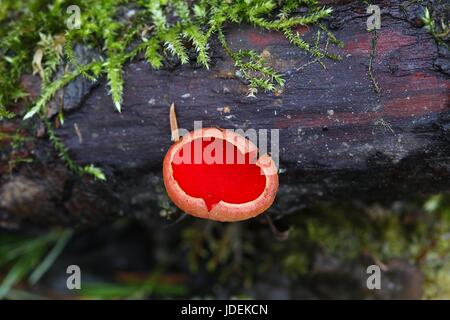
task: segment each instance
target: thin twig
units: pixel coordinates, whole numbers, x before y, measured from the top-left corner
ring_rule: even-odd
[[[170,113],[169,118],[170,116],[171,137],[171,140],[175,142],[177,142],[179,139],[179,133],[177,121],[176,117],[175,106],[173,102],[170,107]]]
[[[376,57],[376,49],[378,37],[378,34],[376,30],[374,30],[374,35],[371,41],[371,51],[369,57],[368,75],[373,85],[374,89],[377,94],[381,94],[381,89],[374,74],[373,65],[374,61]]]
[[[288,239],[289,237],[289,232],[290,230],[288,229],[284,231],[280,231],[275,225],[269,214],[265,213],[265,216],[269,225],[270,229],[274,236],[278,241],[284,241]]]
[[[188,214],[184,213],[182,213],[176,220],[163,227],[163,229],[171,228],[178,224],[188,217]]]

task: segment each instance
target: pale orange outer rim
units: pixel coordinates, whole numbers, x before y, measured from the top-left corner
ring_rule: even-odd
[[[243,153],[256,151],[259,149],[251,141],[240,135],[232,131],[214,128],[204,128],[192,131],[183,136],[180,140],[171,146],[166,155],[163,162],[163,174],[164,182],[168,195],[177,206],[186,213],[196,217],[201,218],[225,222],[240,221],[248,219],[256,216],[267,210],[272,204],[276,196],[279,184],[278,177],[278,170],[272,158],[266,154],[262,156],[256,161],[256,165],[259,166],[264,173],[266,178],[266,187],[259,197],[247,203],[235,204],[222,201],[213,206],[211,211],[208,211],[205,203],[202,198],[194,198],[184,192],[173,177],[173,172],[172,165],[173,159],[183,145],[199,138],[206,137],[212,137],[225,140],[233,144]]]

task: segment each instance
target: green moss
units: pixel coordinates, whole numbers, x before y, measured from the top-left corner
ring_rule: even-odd
[[[249,83],[249,95],[255,95],[259,90],[273,91],[284,84],[282,77],[273,69],[269,67],[259,53],[252,50],[234,52],[228,45],[223,29],[224,24],[249,24],[263,29],[281,31],[292,44],[309,53],[314,62],[322,64],[324,58],[339,59],[328,52],[328,43],[338,43],[333,35],[324,28],[327,45],[321,49],[318,43],[310,45],[291,29],[297,26],[319,24],[322,19],[331,15],[331,9],[320,7],[316,0],[238,0],[214,1],[160,0],[147,1],[141,0],[70,1],[62,0],[30,0],[22,2],[2,1],[0,8],[0,119],[13,118],[14,114],[7,107],[25,95],[18,82],[23,74],[33,72],[42,78],[41,93],[25,115],[24,120],[37,115],[45,118],[48,103],[60,89],[80,75],[92,80],[102,76],[106,77],[113,102],[118,112],[122,110],[123,75],[123,64],[142,52],[152,68],[159,69],[170,55],[183,64],[189,63],[190,51],[195,51],[197,63],[208,69],[210,62],[209,46],[212,37],[217,36],[228,55],[233,59],[239,75]],[[96,48],[105,57],[84,65],[75,60],[74,44],[81,44]],[[81,13],[81,24],[79,29],[67,29],[66,20],[69,16],[65,10],[71,5],[79,5]],[[53,138],[53,144],[60,147],[58,151],[70,168],[77,172],[94,173],[99,170],[85,170],[74,165],[59,143],[55,143]],[[54,72],[67,61],[71,66],[71,71],[56,79]],[[307,8],[306,12],[300,15],[294,12],[299,7]],[[319,31],[317,39],[322,38]]]
[[[96,179],[101,180],[106,180],[104,173],[98,168],[97,168],[91,164],[91,165],[80,166],[73,161],[70,157],[67,149],[61,141],[56,135],[49,121],[44,117],[42,119],[45,125],[50,141],[60,157],[71,171],[80,174],[87,174],[92,176]]]
[[[160,68],[166,56],[174,56],[182,63],[189,63],[188,47],[193,46],[199,64],[208,69],[210,59],[208,48],[211,37],[218,33],[224,46],[243,76],[250,82],[250,88],[252,92],[260,88],[272,92],[276,85],[282,85],[283,81],[275,71],[265,66],[263,60],[256,52],[250,51],[233,52],[227,45],[222,29],[226,23],[247,23],[264,29],[282,31],[293,44],[310,53],[313,57],[321,59],[329,56],[325,50],[308,44],[291,30],[294,26],[315,24],[332,13],[330,8],[321,8],[315,0],[295,0],[283,1],[261,0],[211,1],[201,0],[190,6],[183,0],[135,1],[126,0],[88,1],[79,2],[56,0],[48,6],[48,1],[33,0],[20,5],[4,4],[0,10],[3,30],[0,35],[2,60],[0,66],[6,73],[1,72],[0,103],[4,110],[19,94],[10,90],[17,87],[17,81],[24,72],[29,72],[31,68],[43,78],[43,88],[41,97],[26,116],[27,118],[43,110],[57,88],[63,87],[67,82],[52,83],[51,79],[58,65],[62,63],[62,54],[79,69],[74,73],[88,75],[92,72],[96,75],[106,74],[115,106],[120,111],[123,86],[122,67],[124,63],[143,51],[150,64],[155,68]],[[93,64],[81,70],[74,58],[73,46],[77,42],[97,47],[106,55],[101,65]],[[64,19],[68,17],[63,10],[73,4],[79,4],[82,16],[81,28],[67,31]],[[124,18],[119,10],[126,7],[132,8],[134,13]],[[301,16],[292,12],[299,7],[307,7],[309,11]],[[327,32],[327,37],[333,36]]]
[[[33,139],[25,134],[22,130],[18,129],[13,132],[0,132],[0,147],[8,160],[7,164],[9,169],[7,171],[12,172],[17,165],[24,163],[30,163],[34,160],[32,158],[28,157],[28,153],[22,151],[27,147],[27,145],[33,141]]]
[[[307,273],[309,260],[306,254],[302,252],[293,252],[289,254],[282,260],[282,265],[283,269],[286,273],[288,275],[292,277],[297,277],[295,276]]]
[[[82,297],[113,298],[141,298],[149,294],[164,297],[177,297],[188,293],[189,284],[170,282],[159,270],[164,270],[170,276],[172,268],[180,273],[180,266],[188,265],[190,272],[186,271],[186,279],[196,279],[200,275],[215,285],[208,287],[211,294],[216,286],[230,290],[232,294],[238,294],[247,289],[251,292],[262,283],[270,288],[274,283],[282,287],[288,286],[285,281],[300,288],[304,284],[308,287],[308,279],[314,279],[317,254],[326,258],[318,262],[319,268],[331,261],[330,272],[344,266],[362,263],[360,257],[367,256],[386,264],[393,258],[403,258],[419,268],[425,275],[425,299],[449,299],[450,268],[450,198],[446,196],[435,196],[423,203],[403,204],[392,208],[348,206],[325,206],[302,210],[275,222],[279,226],[290,227],[289,238],[285,241],[276,241],[264,219],[228,224],[199,220],[184,221],[180,238],[173,228],[170,233],[177,241],[165,243],[167,253],[178,257],[171,262],[165,259],[157,259],[156,265],[151,265],[152,270],[148,270],[148,277],[124,278],[118,282],[89,284],[81,293]],[[0,294],[13,298],[12,286],[20,282],[22,288],[30,288],[24,280],[31,274],[42,275],[42,270],[46,270],[67,239],[60,237],[65,234],[58,232],[52,235],[34,238],[10,237],[6,234],[0,238],[0,272],[9,275],[0,286]],[[46,260],[42,260],[53,245],[53,254]],[[155,245],[160,246],[161,242],[156,240]]]
[[[174,214],[178,212],[178,209],[174,206],[172,202],[169,198],[163,186],[162,185],[158,185],[155,189],[155,193],[157,194],[157,199],[158,207],[160,211],[159,213],[161,217],[170,220],[172,219]]]
[[[450,11],[450,4],[445,4],[439,3],[442,7],[442,12],[432,12],[427,8],[425,8],[424,12],[421,18],[424,24],[424,27],[428,30],[438,43],[448,48],[448,43],[446,43],[450,38],[450,26],[445,19],[448,18],[448,14]]]
[[[330,257],[342,264],[357,260],[365,255],[386,264],[392,258],[402,258],[421,269],[425,276],[425,298],[449,298],[450,268],[450,204],[448,196],[435,196],[424,202],[411,203],[391,208],[384,208],[376,205],[368,207],[348,206],[323,206],[297,212],[283,219],[282,224],[289,227],[289,238],[285,241],[277,241],[270,231],[268,226],[254,222],[246,224],[220,224],[209,222],[197,222],[183,228],[183,243],[188,246],[188,259],[192,272],[197,272],[204,264],[211,275],[219,273],[219,278],[225,283],[231,279],[237,279],[250,288],[255,281],[266,278],[268,274],[280,273],[293,281],[309,276],[317,253]]]

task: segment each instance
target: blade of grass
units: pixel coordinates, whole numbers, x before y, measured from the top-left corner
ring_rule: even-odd
[[[21,257],[36,249],[43,245],[49,241],[54,237],[54,233],[50,233],[43,236],[40,236],[36,238],[13,237],[1,237],[2,245],[0,245],[0,267]],[[7,240],[3,243],[4,238]]]
[[[162,283],[156,275],[150,275],[148,279],[141,283],[108,283],[100,282],[87,284],[81,289],[80,296],[84,298],[97,299],[142,299],[149,295],[154,294],[158,296],[169,297],[178,297],[185,294],[186,290],[185,286],[180,284]]]
[[[16,300],[48,300],[49,298],[43,296],[38,294],[33,293],[28,291],[22,290],[11,289],[6,297],[7,299]]]
[[[30,271],[37,264],[44,253],[46,248],[45,246],[39,246],[33,250],[16,261],[10,270],[7,274],[0,286],[0,300],[5,298],[9,293],[13,286],[22,280]]]
[[[52,249],[47,255],[44,259],[35,269],[29,277],[29,281],[31,285],[35,285],[48,270],[50,268],[61,253],[64,248],[71,237],[74,231],[69,230],[63,232]]]

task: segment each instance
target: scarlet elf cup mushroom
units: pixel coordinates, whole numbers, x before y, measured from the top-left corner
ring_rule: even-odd
[[[204,128],[187,133],[168,150],[163,163],[163,174],[165,186],[169,196],[178,207],[185,212],[196,217],[220,221],[236,221],[245,220],[259,215],[271,206],[275,198],[278,188],[278,171],[273,159],[267,154],[258,157],[258,149],[256,145],[244,137],[230,130],[211,128]]]

